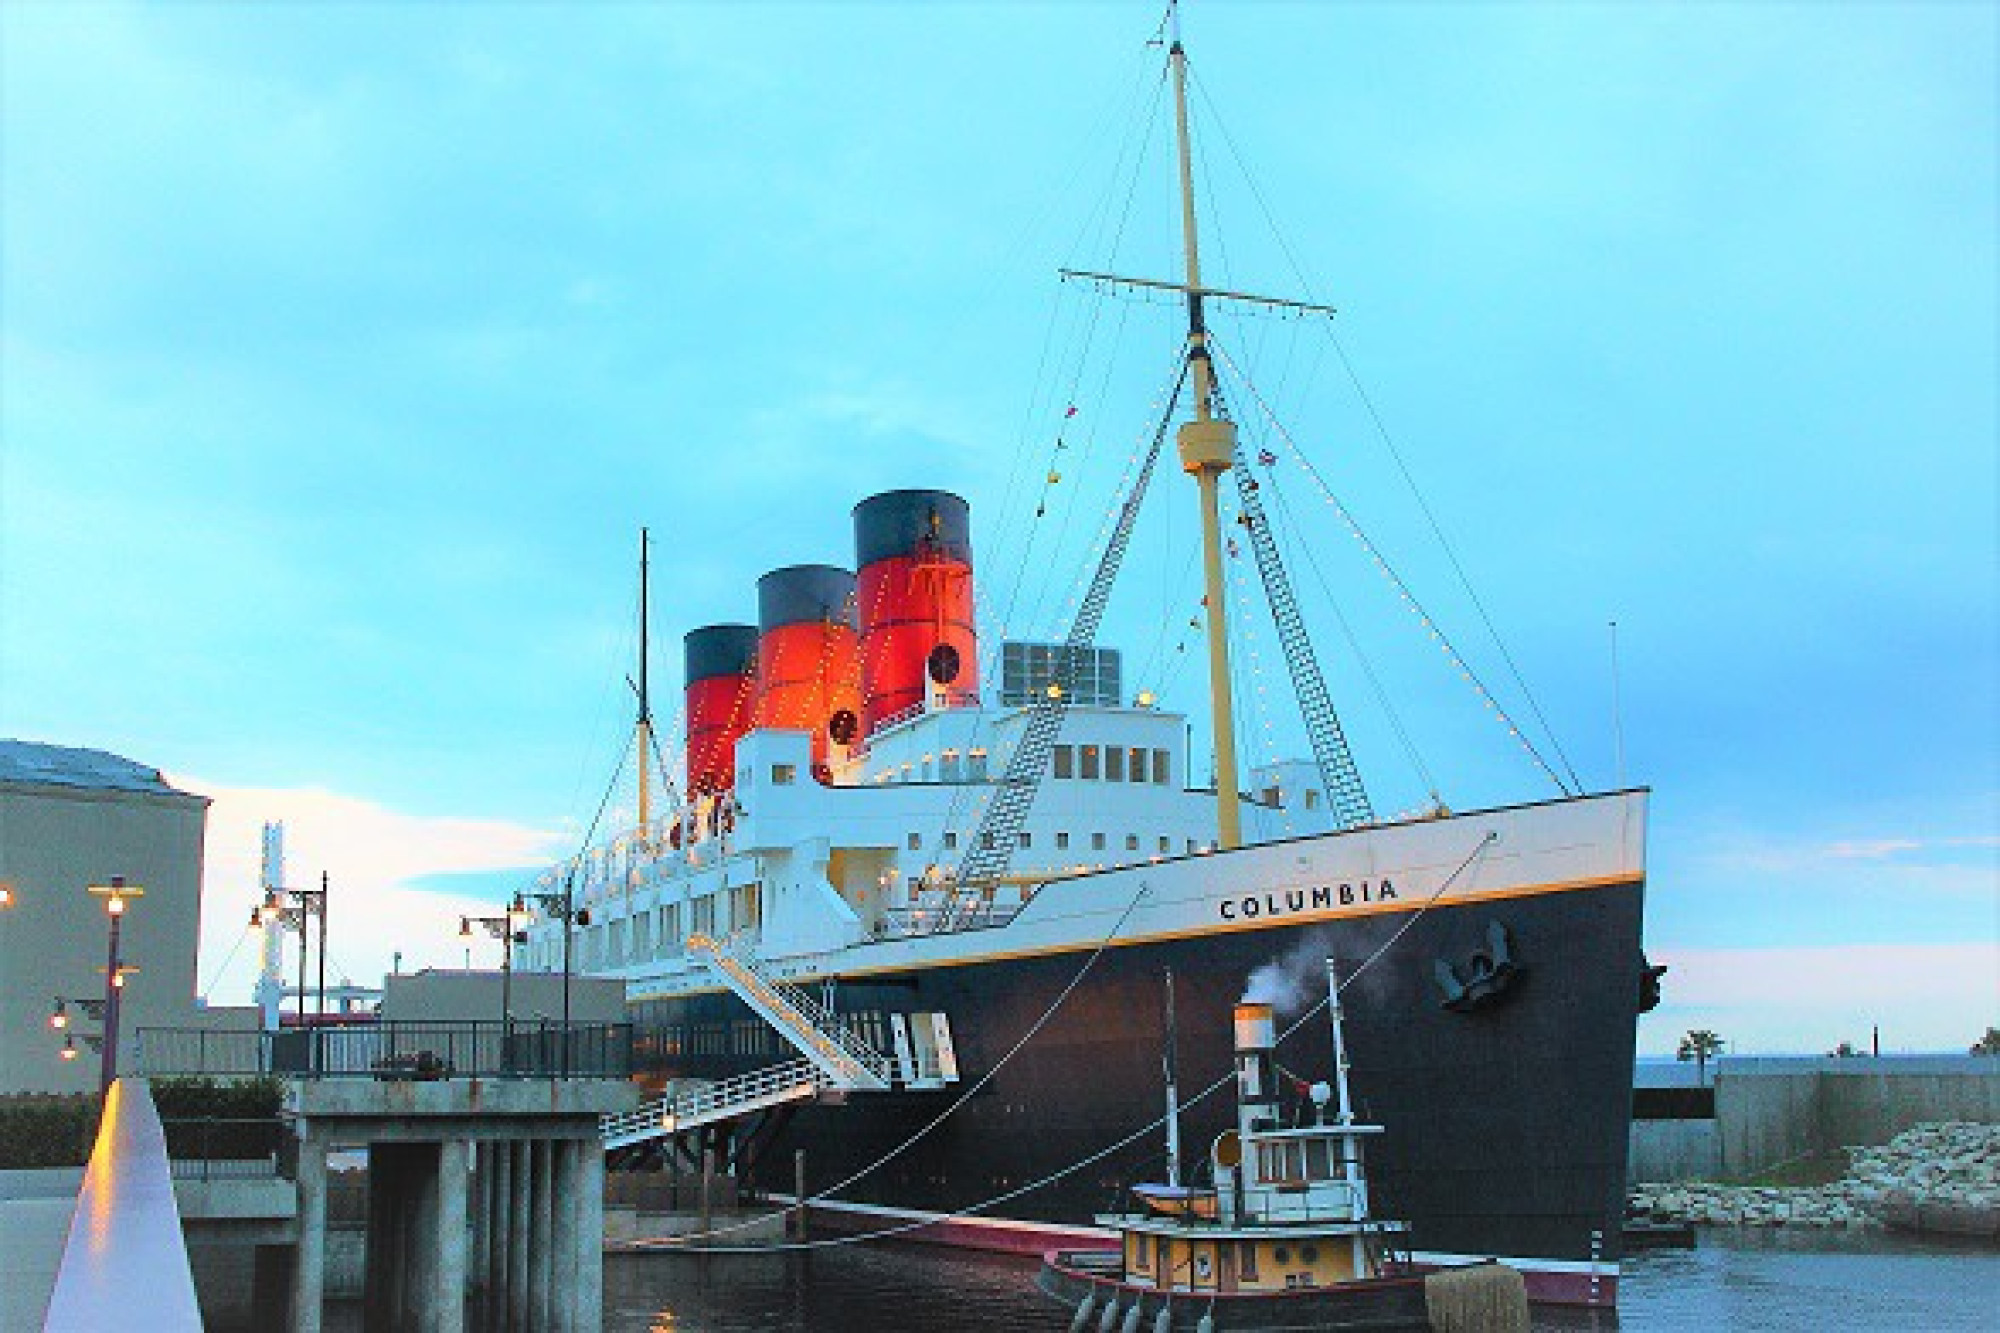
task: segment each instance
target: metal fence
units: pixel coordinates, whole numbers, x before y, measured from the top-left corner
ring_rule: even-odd
[[[181,1028],[140,1028],[137,1066],[148,1076],[371,1077],[384,1080],[426,1081],[453,1078],[629,1078],[633,1067],[633,1029],[631,1023],[598,1024],[527,1021],[395,1021],[371,1025],[242,1032]]]

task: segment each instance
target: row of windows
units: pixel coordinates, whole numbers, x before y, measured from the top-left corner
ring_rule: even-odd
[[[1072,834],[1068,831],[1057,831],[1052,836],[1054,848],[1059,851],[1072,849]],[[1089,834],[1090,850],[1101,851],[1108,849],[1108,835],[1102,831]],[[1158,835],[1154,846],[1159,854],[1172,854],[1174,839],[1167,835]],[[1143,841],[1140,834],[1129,833],[1124,836],[1123,846],[1126,851],[1139,852]],[[946,831],[941,838],[942,850],[956,850],[960,844],[956,831]],[[1034,833],[1024,830],[1017,834],[1017,847],[1025,850],[1035,847]],[[917,851],[923,848],[923,836],[915,831],[906,836],[906,850]],[[1186,854],[1194,854],[1202,845],[1195,839],[1184,839]],[[990,850],[994,845],[992,833],[980,834],[982,848]]]
[[[719,894],[704,895],[685,904],[667,904],[579,931],[575,939],[578,966],[585,969],[619,966],[649,959],[659,950],[678,948],[688,932],[714,936],[731,930],[756,928],[761,922],[761,887],[754,884],[727,890],[727,903],[718,908]],[[528,956],[531,966],[555,967],[560,965],[562,942],[560,936],[536,943]]]
[[[1164,786],[1171,783],[1171,759],[1167,749],[1086,745],[1055,745],[1051,757],[1051,773],[1055,779],[1141,783],[1151,783]]]

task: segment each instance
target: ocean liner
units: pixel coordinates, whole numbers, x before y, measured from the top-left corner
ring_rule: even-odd
[[[1230,1123],[1231,1009],[1243,997],[1274,1003],[1282,1025],[1330,964],[1343,974],[1355,1107],[1387,1131],[1370,1175],[1384,1213],[1406,1220],[1415,1264],[1497,1258],[1520,1268],[1537,1298],[1603,1305],[1615,1300],[1635,1024],[1652,977],[1640,953],[1647,794],[1635,789],[1401,818],[1378,817],[1349,754],[1259,497],[1274,457],[1246,451],[1223,394],[1229,351],[1215,341],[1207,312],[1237,297],[1202,285],[1186,124],[1186,56],[1177,32],[1166,46],[1178,131],[1185,273],[1181,282],[1070,275],[1166,293],[1187,311],[1187,335],[1166,410],[1110,519],[1071,630],[1060,643],[982,642],[968,505],[942,490],[892,490],[855,506],[853,564],[776,568],[756,583],[756,624],[701,625],[685,633],[685,749],[669,764],[655,737],[643,635],[638,676],[636,822],[543,874],[523,903],[537,912],[515,965],[625,978],[651,1103],[606,1128],[612,1149],[690,1154],[710,1145],[768,1186],[789,1186],[793,1147],[807,1148],[815,1218],[951,1241],[1033,1250],[1067,1237],[1131,1182],[1159,1174],[1161,986],[1170,969],[1182,996],[1180,1117],[1193,1165]],[[1214,774],[1196,776],[1185,717],[1128,686],[1097,630],[1148,485],[1163,453],[1193,479],[1200,513]],[[1238,772],[1222,570],[1241,539],[1267,593],[1314,756]],[[1274,1058],[1295,1090],[1332,1077],[1324,1041],[1284,1029]]]

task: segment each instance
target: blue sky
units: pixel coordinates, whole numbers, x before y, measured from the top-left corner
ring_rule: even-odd
[[[1059,264],[1175,276],[1171,180],[1157,124],[1136,174],[1125,148],[1155,102],[1154,5],[73,6],[19,3],[0,15],[0,734],[117,750],[214,794],[203,976],[225,1000],[248,988],[248,948],[231,957],[261,818],[286,818],[298,870],[331,869],[355,896],[342,970],[456,957],[447,918],[574,838],[595,808],[621,741],[637,527],[659,534],[658,676],[674,697],[681,630],[753,615],[755,575],[780,563],[846,559],[851,503],[886,486],[945,485],[973,501],[990,629],[1059,634],[1087,550],[1175,343],[1172,313],[1056,283]],[[1677,968],[1646,1045],[1711,1025],[1748,1048],[1820,1050],[1880,1023],[1890,1047],[1954,1047],[2000,1019],[1996,594],[1996,17],[1990,5],[1212,5],[1189,14],[1211,280],[1338,304],[1333,334],[1568,753],[1592,787],[1616,780],[1607,623],[1618,621],[1627,777],[1657,789],[1648,944]],[[1406,810],[1426,791],[1326,611],[1336,597],[1446,798],[1463,807],[1552,792],[1462,688],[1280,447],[1273,486],[1301,521],[1294,567],[1377,805]],[[1219,326],[1309,457],[1511,708],[1521,698],[1320,323]],[[1172,665],[1191,601],[1188,486],[1164,476],[1106,632],[1176,708],[1199,712],[1200,674]],[[1251,758],[1304,750],[1277,696],[1269,631],[1240,663]],[[1043,524],[1025,518],[1052,455],[1063,474]]]

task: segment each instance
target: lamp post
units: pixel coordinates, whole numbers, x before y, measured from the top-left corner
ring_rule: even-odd
[[[273,925],[298,931],[300,952],[298,994],[299,1026],[304,1027],[310,919],[317,917],[319,924],[319,960],[315,1010],[323,1017],[325,1005],[325,980],[329,875],[323,871],[320,887],[316,889],[271,887],[263,901],[252,913],[251,924],[267,928]]]
[[[105,993],[103,1001],[103,1043],[99,1093],[106,1096],[117,1076],[116,1072],[120,1014],[127,969],[122,966],[121,953],[122,924],[130,901],[142,896],[145,891],[141,886],[127,884],[123,876],[112,876],[107,884],[88,886],[88,892],[104,898],[109,922]]]
[[[502,1017],[501,1064],[503,1070],[508,1067],[510,1054],[512,949],[526,917],[526,912],[518,895],[503,915],[484,917],[461,916],[459,938],[466,940],[473,939],[475,926],[484,929],[487,934],[503,942]]]
[[[517,893],[514,905],[525,910],[525,901],[533,901],[546,916],[563,922],[562,973],[562,1047],[563,1051],[562,1074],[567,1078],[571,1015],[572,946],[574,926],[589,926],[590,915],[588,907],[580,908],[575,904],[574,889],[575,873],[573,867],[565,875],[563,889],[559,892],[530,893],[524,896]]]

